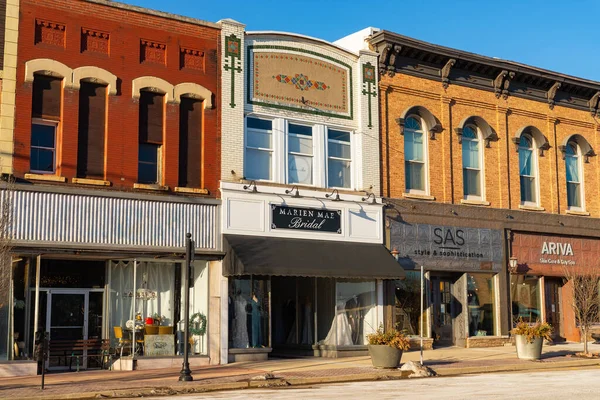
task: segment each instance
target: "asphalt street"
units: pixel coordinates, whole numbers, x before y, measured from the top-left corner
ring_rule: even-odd
[[[412,400],[417,399],[528,399],[537,398],[560,399],[600,399],[600,369],[590,369],[588,370],[572,370],[547,372],[487,374],[452,377],[443,377],[399,380],[395,381],[361,382],[342,384],[322,385],[300,388],[227,391],[194,395],[177,396],[180,398],[188,400],[203,399],[226,399],[231,400],[264,399],[283,400],[314,399],[394,399],[403,398]],[[162,400],[173,399],[173,397],[163,397]]]

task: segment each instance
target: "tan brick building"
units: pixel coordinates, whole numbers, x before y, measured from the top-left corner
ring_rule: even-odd
[[[571,290],[562,277],[566,266],[584,267],[590,261],[580,254],[597,246],[596,218],[600,217],[600,165],[595,153],[600,129],[598,118],[599,83],[516,63],[434,45],[382,30],[369,38],[369,45],[380,54],[380,128],[382,196],[389,198],[392,208],[386,222],[390,247],[398,251],[401,264],[408,270],[424,265],[428,282],[426,334],[438,340],[471,347],[506,340],[511,324],[518,318],[547,320],[556,327],[556,339],[579,340],[570,304]],[[389,306],[388,321],[410,326],[418,321],[400,306],[390,287],[390,301],[396,301],[396,307]],[[516,259],[518,267],[508,271],[511,257]],[[396,297],[407,288],[395,287]]]

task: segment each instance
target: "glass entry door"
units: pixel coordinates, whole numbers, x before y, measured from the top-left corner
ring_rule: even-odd
[[[560,299],[561,281],[556,279],[546,278],[545,288],[546,306],[546,320],[553,328],[553,337],[554,341],[560,341],[564,340],[561,336],[561,303]]]
[[[50,340],[70,340],[74,341],[78,340],[87,339],[86,329],[87,315],[87,310],[86,303],[87,293],[51,293],[50,310],[49,314],[50,318]]]
[[[453,345],[453,319],[455,303],[452,293],[452,280],[447,278],[434,277],[432,280],[432,299],[434,323],[434,336],[437,340],[437,345]]]
[[[40,296],[38,324],[39,329],[46,331],[48,339],[52,342],[65,341],[66,343],[90,339],[102,339],[103,319],[104,289],[58,289],[40,288]],[[51,357],[47,363],[47,367],[52,370],[68,369],[70,361],[65,362],[64,357]],[[87,368],[87,360],[84,353],[80,359],[79,369]],[[34,304],[32,304],[30,323],[32,331],[32,347],[33,339]],[[31,289],[31,299],[35,298],[35,290]],[[70,352],[61,351],[63,355]],[[71,367],[75,368],[76,360]]]

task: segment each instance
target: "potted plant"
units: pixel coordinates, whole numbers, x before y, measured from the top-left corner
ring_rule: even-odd
[[[552,328],[548,323],[538,321],[534,324],[526,322],[519,318],[515,327],[510,332],[515,336],[517,356],[519,359],[530,360],[540,360],[542,349],[544,339],[551,340]]]
[[[409,340],[404,333],[395,329],[394,328],[384,332],[383,325],[380,325],[376,332],[367,335],[369,355],[370,354],[373,366],[377,368],[395,368],[399,365],[403,351],[410,348]]]

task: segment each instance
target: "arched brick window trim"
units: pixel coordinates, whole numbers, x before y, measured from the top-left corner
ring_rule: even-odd
[[[187,96],[192,98],[204,100],[204,107],[208,109],[213,109],[212,92],[204,87],[195,83],[187,82],[175,85],[174,90],[174,102],[179,103],[182,96]]]
[[[30,60],[25,63],[25,82],[34,82],[34,74],[38,73],[43,75],[60,78],[64,78],[64,84],[66,88],[72,88],[73,70],[61,62],[51,59],[47,59],[36,59]]]
[[[485,142],[486,147],[490,148],[490,142],[498,140],[498,136],[494,130],[482,117],[476,116],[470,116],[463,119],[455,129],[455,133],[456,133],[459,139],[459,143],[461,143],[462,136],[462,132],[465,126],[469,124],[475,125],[481,131],[482,137]]]
[[[80,89],[80,83],[82,80],[89,81],[93,83],[99,83],[107,85],[109,95],[117,95],[117,76],[106,70],[95,66],[83,66],[73,70],[73,89]]]
[[[173,102],[174,86],[168,82],[160,78],[151,76],[145,76],[134,79],[132,82],[132,97],[135,99],[139,99],[141,90],[146,90],[153,91],[159,93],[164,94],[166,102]]]

